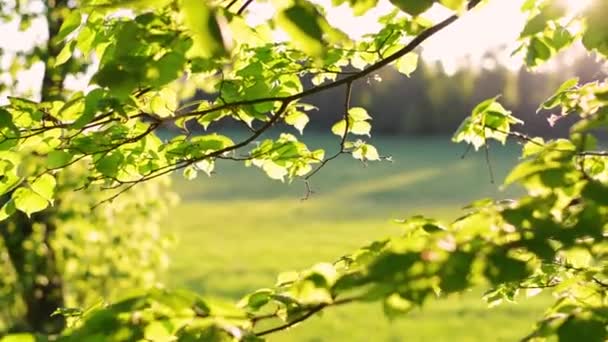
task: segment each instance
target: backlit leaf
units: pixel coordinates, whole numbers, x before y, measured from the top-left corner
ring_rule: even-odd
[[[391,3],[403,11],[413,16],[417,16],[423,13],[431,7],[436,0],[390,0]]]
[[[299,48],[306,53],[312,56],[319,57],[324,53],[325,48],[322,40],[323,30],[319,23],[320,15],[312,5],[303,1],[298,1],[296,4],[280,12],[277,16],[277,24],[292,38],[292,42]]]
[[[47,208],[49,204],[47,200],[35,192],[28,188],[20,187],[13,193],[12,198],[17,209],[25,213],[26,215],[31,216],[31,214],[41,211]]]
[[[183,17],[185,26],[187,27],[194,41],[194,44],[190,52],[192,57],[202,57],[206,58],[221,55],[226,53],[226,48],[223,39],[221,29],[214,10],[210,8],[207,1],[189,0],[181,0],[180,5],[180,12]]]

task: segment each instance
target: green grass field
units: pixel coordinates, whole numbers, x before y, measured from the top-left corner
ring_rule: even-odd
[[[201,177],[194,181],[176,180],[175,185],[183,200],[167,224],[178,237],[167,282],[172,287],[187,287],[207,296],[237,298],[257,288],[272,286],[278,273],[282,271],[303,269],[319,261],[331,261],[375,239],[400,234],[400,227],[391,220],[421,214],[449,220],[457,217],[461,207],[470,201],[484,197],[509,197],[509,192],[499,191],[499,185],[491,183],[484,153],[471,153],[461,160],[464,146],[451,144],[448,137],[413,139],[384,138],[371,140],[383,155],[393,155],[394,162],[371,163],[367,167],[347,156],[328,165],[311,181],[316,194],[306,201],[300,199],[306,191],[302,182],[285,184],[267,179],[258,168],[245,168],[242,164],[220,163],[213,178]],[[525,335],[542,312],[548,298],[542,295],[516,304],[510,304],[488,309],[482,300],[481,290],[433,303],[401,319],[390,321],[383,316],[380,304],[360,304],[332,309],[286,332],[272,336],[271,341],[513,341]],[[498,184],[518,157],[518,147],[494,147],[490,154],[491,165]],[[335,148],[336,140],[327,137],[313,137],[309,145]]]

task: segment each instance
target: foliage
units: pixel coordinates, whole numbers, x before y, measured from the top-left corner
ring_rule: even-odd
[[[87,177],[87,162],[73,159],[61,150],[46,150],[40,154],[32,150],[8,151],[12,139],[3,134],[0,180],[2,184],[0,222],[0,333],[23,331],[58,333],[65,325],[61,315],[48,316],[61,307],[89,306],[100,301],[119,297],[125,289],[152,287],[157,280],[157,272],[166,267],[168,239],[160,234],[159,223],[174,201],[166,178],[143,185],[137,192],[129,191],[112,203],[99,204],[106,198],[100,194],[100,186],[82,187]],[[57,41],[65,39],[71,31],[80,25],[80,14],[70,12],[66,1],[40,2],[3,2],[1,22],[3,27],[18,22],[20,31],[40,30],[42,21],[49,34],[43,41],[34,41],[24,46],[0,51],[12,64],[3,71],[4,63],[0,68],[3,77],[10,81],[0,85],[0,91],[4,90],[14,97],[11,101],[25,107],[36,105],[30,100],[16,98],[30,94],[50,103],[69,94],[64,85],[66,78],[85,69],[90,61],[84,58],[74,58],[68,61],[66,54]],[[18,168],[25,174],[66,165],[60,173],[41,173],[33,178],[28,187],[16,187],[24,181],[9,169]],[[41,64],[45,67],[40,79],[42,86],[24,84],[22,73]],[[10,113],[0,108],[2,130],[6,127],[17,128],[10,121]],[[132,268],[136,262],[140,267]]]
[[[69,61],[72,55],[95,53],[99,60],[89,93],[76,92],[66,101],[57,100],[38,103],[14,97],[2,111],[4,140],[0,157],[4,164],[3,193],[15,189],[2,210],[9,216],[18,211],[30,216],[52,204],[53,180],[74,160],[88,160],[88,175],[83,186],[104,186],[118,191],[110,199],[139,184],[180,169],[187,178],[194,178],[199,170],[211,175],[218,159],[236,160],[261,168],[270,178],[293,180],[302,177],[307,183],[325,164],[345,153],[364,161],[381,159],[375,148],[362,140],[352,140],[352,135],[369,135],[371,117],[366,110],[349,105],[353,83],[394,62],[405,75],[412,73],[415,48],[458,19],[460,15],[478,5],[481,1],[392,1],[398,9],[379,19],[383,29],[355,43],[329,24],[320,7],[304,0],[276,3],[276,16],[253,29],[241,17],[251,2],[246,2],[235,12],[230,10],[235,1],[222,8],[211,3],[138,0],[126,2],[89,0],[73,16],[87,15],[85,20],[66,20],[59,31],[67,40],[55,64]],[[580,84],[569,80],[543,107],[562,107],[562,115],[580,117],[569,138],[545,141],[515,132],[511,126],[521,123],[494,98],[481,103],[458,130],[453,138],[487,150],[488,138],[505,143],[510,136],[524,142],[522,158],[504,183],[522,185],[527,194],[516,200],[481,200],[469,205],[466,215],[448,224],[424,217],[403,219],[404,235],[375,242],[333,263],[319,263],[304,271],[280,274],[275,286],[254,291],[236,305],[219,303],[187,293],[158,290],[135,295],[81,315],[59,340],[107,339],[118,340],[259,340],[266,335],[289,328],[330,307],[364,301],[381,301],[387,316],[394,317],[407,312],[432,298],[439,298],[480,285],[491,286],[485,297],[492,305],[514,298],[522,290],[553,289],[556,300],[526,339],[542,339],[555,336],[564,341],[575,340],[604,341],[607,337],[607,303],[606,226],[608,213],[605,151],[599,151],[593,130],[605,129],[608,101],[605,83]],[[560,9],[557,1],[526,1],[524,8],[531,15],[521,37],[526,63],[533,68],[580,39],[587,49],[606,59],[604,23],[598,16],[605,5],[598,1],[584,13],[570,13]],[[258,138],[281,121],[303,131],[309,107],[299,101],[304,97],[340,87],[345,90],[342,118],[331,130],[340,137],[338,152],[325,157],[324,151],[312,150],[288,132],[257,143]],[[187,128],[191,121],[207,127],[226,117],[233,117],[250,130],[250,135],[241,140],[221,134],[193,135]],[[219,92],[214,100],[178,105],[176,98],[201,85]],[[436,2],[447,6],[456,13],[435,24],[420,16]],[[183,133],[164,141],[156,133],[159,128],[174,123]],[[287,42],[272,42],[271,25],[282,28],[292,39]],[[46,167],[27,167],[31,154],[46,160]],[[353,7],[360,14],[375,5],[352,1]],[[313,87],[303,86],[300,76],[312,76]],[[341,69],[349,64],[361,71],[352,73]],[[133,16],[113,11],[118,8],[129,8]]]
[[[44,240],[44,231],[49,228],[39,222],[36,234],[24,242],[31,253],[49,254],[48,247],[53,250],[64,287],[63,291],[65,307],[89,307],[103,299],[120,298],[125,290],[151,287],[158,281],[157,272],[167,266],[168,257],[167,252],[169,240],[161,235],[160,224],[174,200],[167,197],[166,201],[158,201],[158,194],[171,194],[167,191],[168,181],[163,179],[144,184],[135,191],[126,192],[110,205],[106,204],[95,207],[103,198],[99,189],[95,187],[79,191],[72,191],[78,186],[77,181],[83,178],[86,170],[84,165],[78,163],[59,176],[57,191],[52,222],[57,227],[49,246]],[[20,325],[25,310],[23,289],[31,282],[50,281],[34,269],[20,275],[14,268],[23,266],[13,264],[7,249],[3,246],[0,250],[2,265],[0,274],[2,281],[0,289],[2,306],[0,313],[0,322],[4,328],[14,329]]]

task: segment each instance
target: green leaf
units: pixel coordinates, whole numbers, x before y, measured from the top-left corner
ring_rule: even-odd
[[[351,120],[358,121],[363,121],[372,119],[371,117],[368,113],[365,108],[359,107],[353,107],[348,110],[348,116]]]
[[[3,108],[0,107],[0,129],[7,128],[13,133],[16,135],[19,134],[19,129],[15,124],[13,121],[13,117],[12,116],[8,111]]]
[[[97,33],[98,32],[87,26],[85,26],[79,33],[76,42],[76,46],[82,53],[86,55],[90,53],[96,38]]]
[[[216,151],[224,148],[230,146],[234,145],[234,142],[229,138],[225,136],[214,133],[209,135],[201,136],[193,138],[192,141],[193,145],[197,148],[199,152],[203,152]]]
[[[552,109],[561,105],[563,98],[564,94],[573,89],[578,85],[579,79],[580,78],[576,77],[568,80],[561,84],[557,90],[554,95],[553,95],[542,104],[537,111],[539,111],[541,108],[546,109]]]
[[[203,159],[202,161],[198,162],[195,164],[196,168],[204,172],[210,177],[212,174],[215,167],[215,162],[216,161],[208,159]]]
[[[71,41],[64,46],[56,58],[54,65],[56,67],[65,63],[71,58],[76,42],[75,41]]]
[[[287,271],[289,272],[284,272],[280,273],[277,277],[276,285],[274,286],[283,286],[287,284],[293,283],[299,279],[299,273],[294,271]]]
[[[550,46],[543,40],[537,37],[532,37],[534,38],[530,39],[526,56],[526,64],[531,67],[535,67],[543,63],[549,59],[552,55],[552,51]]]
[[[416,53],[408,53],[402,57],[397,60],[396,65],[397,70],[408,77],[417,69],[419,57]]]
[[[50,169],[54,169],[63,167],[68,164],[72,160],[73,156],[71,153],[60,150],[54,150],[48,153],[47,160],[47,167]]]
[[[417,16],[423,13],[429,9],[434,4],[435,0],[390,0],[391,3],[403,11],[413,16]]]
[[[183,175],[186,180],[192,180],[196,178],[198,174],[198,173],[197,169],[193,166],[189,166],[185,168],[184,167]]]
[[[194,44],[189,52],[192,57],[201,57],[206,58],[219,56],[225,54],[227,50],[223,40],[221,29],[214,10],[210,8],[207,1],[191,0],[182,0],[180,4],[180,11],[183,18],[184,24],[188,29],[193,38]]]
[[[16,334],[10,334],[5,336],[0,339],[0,342],[41,342],[45,340],[36,337],[35,335],[27,333],[18,333]]]
[[[384,300],[383,305],[383,311],[387,318],[391,319],[408,313],[416,306],[412,302],[402,297],[397,293],[393,293]]]
[[[39,177],[31,184],[31,188],[38,194],[48,201],[52,203],[53,197],[55,192],[56,182],[55,178],[49,174],[44,174]]]
[[[510,257],[503,251],[497,250],[488,256],[488,259],[484,274],[493,284],[497,284],[521,280],[530,274],[527,264],[523,261]]]
[[[293,126],[302,134],[305,127],[309,121],[309,117],[304,113],[299,111],[291,111],[285,118],[285,122],[288,124]]]
[[[449,293],[464,290],[469,286],[469,276],[475,258],[473,254],[460,251],[457,251],[450,254],[449,258],[442,266],[440,273],[440,286],[442,290]]]
[[[104,98],[105,94],[104,90],[100,88],[97,88],[88,93],[85,98],[85,105],[84,110],[82,114],[71,126],[75,129],[80,129],[87,125],[94,118],[99,106],[100,101]]]
[[[95,164],[96,168],[99,172],[105,176],[110,177],[115,177],[119,171],[120,165],[123,160],[123,155],[119,152],[114,152],[100,158]]]
[[[171,322],[167,320],[157,320],[151,322],[145,327],[144,332],[144,336],[146,340],[153,341],[165,341],[170,340],[173,336],[172,332],[173,328]]]
[[[599,319],[601,316],[596,319],[595,319],[581,315],[568,318],[557,330],[557,334],[560,342],[573,342],[577,341],[594,342],[604,342],[608,336],[606,329],[605,323]]]
[[[57,34],[54,38],[58,41],[64,40],[66,37],[80,26],[82,20],[80,11],[73,9],[65,18]]]
[[[331,129],[332,133],[341,137],[343,137],[347,128],[346,126],[346,122],[345,120],[341,120],[334,124]]]
[[[175,80],[184,74],[185,70],[184,69],[186,62],[184,54],[173,51],[165,54],[158,60],[154,62],[148,70],[147,78],[149,79],[154,86],[159,87],[167,84]]]
[[[377,150],[374,146],[367,144],[362,144],[360,147],[355,150],[352,154],[354,158],[364,161],[375,161],[380,160],[380,157]]]
[[[605,18],[605,15],[608,11],[608,3],[605,1],[594,1],[585,13],[587,18],[587,29],[584,34],[582,40],[585,47],[590,51],[596,51],[604,56],[605,58],[608,57],[608,23]]]
[[[354,15],[359,16],[364,14],[369,10],[375,7],[376,7],[378,0],[348,0],[350,5],[353,10]],[[339,1],[333,0],[332,3],[337,6]]]
[[[15,202],[11,199],[5,203],[0,210],[0,222],[6,219],[12,215],[16,212]]]
[[[524,146],[522,150],[522,157],[525,158],[535,155],[545,150],[545,144],[544,139],[540,138],[541,137],[537,137],[532,139],[532,141],[527,142]]]
[[[357,121],[353,123],[352,124],[350,128],[349,126],[349,132],[358,135],[365,135],[370,136],[371,129],[371,125],[369,122],[363,121]]]
[[[277,24],[291,37],[291,41],[300,49],[309,55],[315,57],[319,57],[324,54],[325,48],[322,40],[323,30],[320,24],[321,14],[316,10],[314,6],[309,3],[302,1],[298,1],[297,3],[279,13],[276,18]]]
[[[440,0],[441,4],[448,8],[453,10],[456,11],[461,11],[465,9],[465,6],[467,1],[465,0]]]
[[[41,211],[47,208],[50,202],[35,192],[28,188],[21,187],[16,190],[15,191],[12,196],[16,209],[17,209],[23,212],[29,217],[33,213]]]
[[[496,102],[498,98],[498,96],[485,100],[477,105],[472,112],[473,117],[481,115],[489,110]]]
[[[271,160],[268,160],[263,163],[262,168],[264,171],[270,178],[278,180],[284,181],[285,176],[289,175],[288,174],[288,170],[283,166],[277,164]]]
[[[255,311],[259,310],[259,309],[265,305],[272,299],[272,294],[275,292],[270,289],[259,289],[253,293],[248,295],[240,301],[240,306],[246,306],[251,309]]]
[[[589,181],[583,189],[582,194],[585,198],[588,198],[599,204],[604,206],[608,206],[608,185],[595,181]]]
[[[154,96],[152,98],[150,102],[150,108],[152,112],[162,118],[165,117],[173,116],[178,106],[178,97],[176,92],[172,89],[168,88],[165,88],[160,91]]]

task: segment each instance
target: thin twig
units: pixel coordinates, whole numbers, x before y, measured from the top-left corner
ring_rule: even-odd
[[[337,300],[331,303],[326,303],[320,304],[309,309],[305,314],[298,318],[279,326],[265,330],[255,333],[256,336],[264,336],[270,334],[287,329],[307,319],[326,308],[345,304],[350,303],[357,300],[357,298],[345,298],[347,299]]]
[[[491,161],[490,159],[489,148],[489,147],[486,141],[486,144],[484,144],[485,155],[485,159],[488,169],[491,184],[493,184],[495,183],[495,179]]]
[[[352,82],[346,84],[346,90],[345,101],[343,111],[343,119],[345,123],[345,127],[343,132],[338,151],[333,155],[325,159],[310,173],[304,178],[306,189],[306,193],[302,200],[307,200],[312,193],[309,180],[317,173],[329,162],[335,159],[345,152],[345,145],[349,130],[350,130],[349,115],[351,97],[352,89]]]
[[[238,15],[242,15],[242,14],[246,9],[253,1],[254,0],[247,0],[241,7],[237,12]]]
[[[227,10],[228,10],[239,0],[233,0],[224,8]]]

